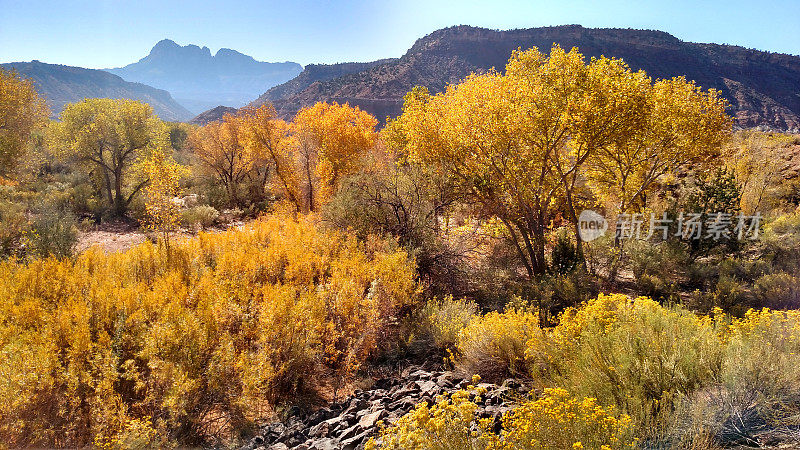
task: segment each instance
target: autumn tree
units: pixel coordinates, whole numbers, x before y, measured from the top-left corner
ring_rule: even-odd
[[[504,225],[530,278],[547,271],[546,234],[562,216],[572,223],[580,249],[577,213],[590,192],[588,182],[619,187],[613,169],[607,169],[617,149],[631,149],[643,146],[662,152],[701,154],[717,146],[727,124],[719,99],[714,92],[704,93],[680,79],[654,83],[644,72],[633,72],[620,60],[594,57],[588,64],[576,48],[568,52],[555,45],[548,56],[535,49],[513,52],[504,75],[494,72],[473,76],[435,96],[418,93],[407,97],[402,117],[411,158],[434,165],[457,181],[484,214],[498,218]],[[659,175],[663,167],[674,168],[663,159],[634,162],[636,170]],[[642,185],[642,191],[652,186],[652,176]],[[655,170],[643,168],[646,163],[658,166]],[[593,170],[591,180],[586,176],[590,165]]]
[[[296,168],[306,209],[312,211],[329,199],[342,177],[355,172],[360,159],[375,142],[376,137],[375,128],[377,121],[373,116],[355,107],[344,104],[319,102],[313,106],[301,109],[293,120],[292,129],[296,139],[296,148],[294,154]]]
[[[170,254],[170,237],[177,230],[180,220],[180,206],[173,200],[181,193],[180,181],[187,173],[186,168],[176,163],[166,150],[153,150],[142,161],[139,168],[148,181],[144,189],[146,219],[144,223],[145,227],[160,235],[165,246],[168,258]]]
[[[153,151],[166,149],[169,145],[169,136],[166,126],[154,113],[149,105],[138,101],[119,99],[87,99],[66,106],[60,116],[60,120],[51,127],[53,143],[57,152],[84,165],[97,179],[99,190],[110,206],[114,214],[120,216],[125,214],[132,200],[148,181],[146,177],[139,177],[134,167],[139,159]]]
[[[0,177],[7,176],[15,167],[19,159],[24,153],[33,132],[45,125],[49,112],[44,100],[37,94],[31,81],[20,77],[14,72],[10,72],[0,69]]]
[[[295,152],[297,141],[290,134],[290,126],[284,121],[276,117],[275,109],[269,103],[257,108],[247,108],[240,113],[241,134],[246,150],[252,154],[259,156],[264,166],[265,175],[271,169],[272,175],[271,180],[264,179],[274,193],[279,193],[299,212],[302,208],[299,186],[298,173],[295,162]]]
[[[261,151],[248,143],[244,135],[244,127],[245,121],[242,117],[226,114],[222,121],[212,122],[195,130],[189,137],[189,144],[194,154],[202,164],[225,189],[228,203],[232,206],[244,206],[249,201],[257,201],[264,197],[266,183],[269,175],[267,163]]]

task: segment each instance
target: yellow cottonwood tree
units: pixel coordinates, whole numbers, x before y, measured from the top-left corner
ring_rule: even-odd
[[[706,94],[681,79],[654,83],[642,72],[633,72],[620,60],[604,58],[593,59],[587,63],[576,48],[568,52],[555,45],[548,56],[535,49],[513,52],[504,76],[495,72],[471,76],[434,97],[419,91],[407,97],[401,119],[409,154],[416,160],[434,165],[454,178],[487,215],[498,217],[505,227],[530,278],[547,270],[545,234],[561,216],[573,223],[577,235],[577,211],[588,187],[587,182],[614,184],[613,170],[606,168],[616,149],[652,144],[650,148],[673,154],[697,154],[717,145],[728,124],[716,92]],[[676,160],[663,155],[661,160],[650,159],[633,163],[637,170],[648,164],[668,169],[675,166],[659,162]],[[652,186],[652,180],[641,189]]]
[[[74,159],[83,164],[97,176],[100,185],[98,190],[102,192],[115,214],[124,215],[132,199],[148,183],[146,178],[130,186],[134,173],[133,168],[138,160],[152,150],[157,149],[169,142],[168,130],[149,105],[136,101],[120,99],[86,99],[82,101],[66,105],[60,116],[60,121],[51,126],[53,144],[63,156]]]
[[[282,193],[298,212],[302,209],[299,188],[293,150],[296,146],[296,141],[290,134],[290,126],[284,121],[276,117],[275,109],[271,105],[267,104],[255,109],[249,108],[240,113],[240,125],[242,129],[241,135],[245,146],[250,154],[259,156],[263,163],[271,167],[274,174],[270,183],[273,191]]]
[[[43,99],[37,94],[31,81],[20,77],[14,72],[10,72],[0,69],[0,176],[6,176],[14,167],[17,161],[24,152],[32,132],[45,125],[49,111]]]
[[[265,187],[269,174],[266,161],[260,149],[249,145],[244,135],[244,125],[245,121],[242,117],[226,114],[222,121],[212,122],[195,130],[189,137],[189,144],[194,154],[222,185],[226,191],[228,203],[233,206],[243,206],[246,200],[258,200],[264,195]],[[249,192],[243,192],[247,186]]]
[[[311,107],[300,109],[293,121],[293,130],[297,140],[296,160],[305,199],[305,207],[311,211],[331,196],[342,176],[352,173],[356,169],[361,156],[374,145],[376,137],[375,128],[377,121],[373,116],[355,107],[344,104],[320,102]]]

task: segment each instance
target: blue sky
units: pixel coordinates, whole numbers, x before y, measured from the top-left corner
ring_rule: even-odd
[[[800,0],[762,1],[696,1],[676,0],[646,1],[516,1],[512,0],[447,2],[434,0],[380,1],[177,1],[132,0],[126,1],[82,0],[42,1],[38,0],[0,0],[0,62],[37,60],[93,68],[114,67],[137,61],[160,39],[170,38],[182,45],[191,43],[210,47],[213,52],[222,47],[232,48],[264,61],[295,61],[303,64],[321,62],[365,61],[402,55],[416,39],[436,29],[452,25],[465,24],[499,29],[520,28],[565,24],[581,24],[588,27],[611,27],[660,29],[688,41],[725,43],[784,53],[800,55]]]

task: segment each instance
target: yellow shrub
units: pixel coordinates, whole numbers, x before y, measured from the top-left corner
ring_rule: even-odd
[[[405,253],[382,241],[359,242],[350,235],[319,230],[310,218],[294,220],[275,217],[256,221],[243,230],[201,234],[196,238],[173,244],[169,259],[163,248],[147,242],[125,253],[107,254],[92,249],[73,260],[45,259],[24,264],[13,261],[0,262],[0,369],[0,440],[12,446],[81,446],[93,443],[172,441],[184,445],[200,445],[236,436],[265,413],[267,405],[317,387],[321,377],[332,375],[339,384],[391,338],[396,314],[414,300],[417,288],[413,263]]]
[[[493,312],[477,317],[458,333],[458,362],[462,369],[469,373],[477,373],[486,378],[498,379],[504,376],[515,376],[527,374],[525,358],[526,346],[529,341],[539,339],[542,335],[537,315],[526,311],[512,309],[503,313]]]
[[[474,421],[477,404],[470,400],[470,391],[460,390],[449,396],[444,395],[437,398],[436,404],[430,406],[425,402],[420,404],[413,410],[396,421],[394,425],[382,431],[379,448],[386,449],[409,450],[413,449],[438,450],[470,450],[478,447],[472,442],[479,437],[478,433],[473,434],[470,427]],[[365,447],[371,450],[378,448],[375,440],[371,439]]]
[[[608,449],[633,448],[634,441],[632,437],[631,419],[628,415],[616,416],[613,407],[604,408],[598,404],[596,399],[588,397],[582,399],[573,397],[564,389],[546,389],[544,396],[538,400],[525,402],[506,415],[503,421],[504,432],[496,448],[565,449],[575,448],[598,449]]]
[[[503,417],[503,430],[498,434],[492,433],[492,419],[477,419],[475,412],[479,407],[470,398],[470,394],[482,395],[480,390],[460,390],[450,397],[441,396],[433,407],[423,403],[414,410],[396,421],[394,425],[383,430],[379,440],[370,440],[366,448],[435,450],[442,449],[483,449],[490,450],[513,449],[557,450],[572,449],[612,449],[633,448],[634,444],[630,425],[632,420],[624,415],[617,417],[613,409],[599,406],[594,398],[573,398],[564,389],[548,389],[540,399],[523,402]]]
[[[602,403],[616,406],[633,417],[637,426],[652,425],[673,411],[675,402],[682,396],[705,384],[718,378],[722,361],[722,349],[712,319],[699,317],[684,309],[663,307],[650,299],[642,297],[632,300],[621,294],[601,295],[581,308],[566,311],[546,342],[531,340],[527,353],[528,358],[541,358],[549,363],[544,375],[556,385],[562,386],[578,395],[596,398]]]
[[[456,299],[451,296],[447,296],[442,299],[435,298],[428,301],[421,311],[420,326],[422,333],[428,335],[435,347],[445,350],[451,350],[455,348],[458,342],[459,332],[466,327],[477,313],[478,307],[474,302],[466,299]]]

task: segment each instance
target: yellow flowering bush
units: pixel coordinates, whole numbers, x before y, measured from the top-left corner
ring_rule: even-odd
[[[351,235],[318,229],[312,218],[293,219],[274,217],[256,221],[242,230],[200,234],[195,238],[173,243],[169,258],[163,246],[145,243],[124,253],[107,254],[92,249],[72,260],[42,259],[25,264],[12,260],[0,263],[0,439],[10,446],[84,446],[88,444],[150,439],[151,430],[174,443],[193,446],[222,441],[243,433],[273,405],[324,384],[338,386],[370,356],[393,339],[395,317],[416,298],[415,267],[407,254],[388,242],[372,240],[362,244]]]
[[[371,438],[366,445],[367,450],[383,449],[412,450],[469,450],[482,447],[476,445],[475,441],[480,439],[482,433],[474,432],[471,428],[476,419],[475,414],[478,407],[476,403],[470,400],[471,389],[457,391],[450,396],[444,395],[438,397],[436,403],[430,406],[425,402],[421,403],[413,410],[399,419],[390,427],[383,430],[379,442]]]
[[[748,311],[743,318],[732,320],[726,338],[727,342],[721,380],[730,390],[736,389],[753,390],[759,392],[759,402],[771,410],[781,410],[785,413],[791,410],[799,413],[795,398],[800,395],[800,311],[775,311],[765,309]]]
[[[503,433],[493,448],[504,449],[561,449],[578,448],[612,450],[610,449],[633,448],[634,442],[632,435],[631,418],[626,415],[617,416],[613,407],[604,407],[599,405],[596,399],[589,397],[579,398],[571,396],[566,390],[559,388],[545,390],[544,395],[539,400],[525,402],[506,415],[503,420]]]
[[[423,402],[416,409],[399,419],[390,427],[383,430],[378,440],[373,439],[367,444],[367,449],[415,449],[419,450],[450,449],[491,450],[530,449],[541,450],[588,449],[608,450],[634,447],[630,417],[624,415],[616,416],[613,407],[603,408],[592,398],[581,399],[571,396],[565,389],[547,389],[540,399],[525,401],[503,416],[501,433],[495,434],[492,430],[492,419],[477,419],[476,412],[479,406],[470,399],[470,395],[482,395],[481,389],[470,388],[456,392],[449,397],[442,395],[432,407]]]
[[[723,355],[714,324],[710,318],[698,316],[682,308],[667,308],[648,298],[642,297],[632,300],[623,294],[601,295],[581,308],[566,311],[548,337],[547,344],[534,340],[529,343],[527,354],[528,359],[538,357],[548,361],[546,376],[556,385],[561,386],[578,395],[596,398],[602,403],[614,405],[632,416],[637,425],[651,425],[674,410],[674,404],[680,397],[717,378],[720,373]]]
[[[459,366],[468,373],[477,373],[486,378],[497,379],[506,376],[525,375],[527,371],[525,358],[526,354],[526,345],[533,340],[540,339],[542,335],[537,314],[521,310],[511,309],[502,313],[494,311],[475,318],[464,328],[459,332],[457,350]]]

